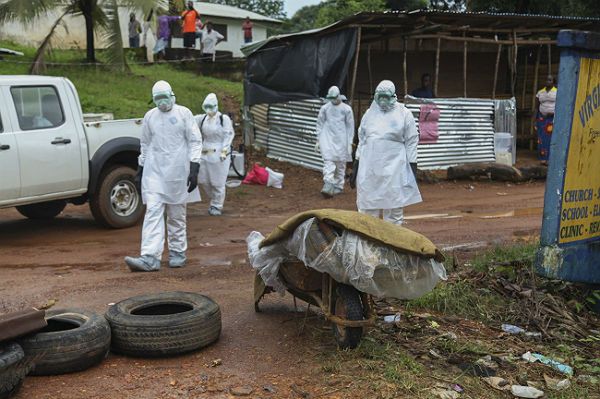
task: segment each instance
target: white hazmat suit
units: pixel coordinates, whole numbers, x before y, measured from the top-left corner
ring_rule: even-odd
[[[332,86],[329,90],[327,97],[329,101],[321,107],[318,115],[316,132],[317,136],[317,148],[319,148],[324,162],[323,171],[324,186],[322,192],[326,196],[334,195],[342,192],[344,187],[346,163],[352,161],[352,146],[354,135],[354,119],[353,112],[350,106],[342,102],[340,91],[336,86]]]
[[[384,219],[396,224],[403,224],[403,207],[422,201],[415,177],[410,164],[417,164],[417,146],[419,138],[413,115],[404,105],[397,102],[393,82],[383,80],[377,87],[374,101],[363,117],[359,129],[359,144],[356,156],[360,160],[357,177],[357,206],[360,212],[377,217],[382,213]]]
[[[141,258],[125,258],[126,263],[134,271],[153,271],[159,269],[165,240],[165,229],[164,214],[166,210],[167,220],[169,259],[169,267],[181,267],[186,263],[185,253],[187,249],[186,226],[186,204],[190,198],[189,191],[194,188],[194,184],[190,184],[190,180],[197,179],[197,167],[200,161],[202,146],[202,139],[192,113],[188,108],[175,104],[175,97],[168,82],[158,81],[152,89],[154,102],[158,106],[144,115],[138,162],[142,176],[141,180],[142,200],[147,206],[142,230],[141,251]]]
[[[210,199],[209,214],[214,216],[221,215],[226,193],[226,183],[231,161],[230,153],[231,149],[231,145],[235,135],[231,119],[227,116],[218,112],[218,101],[215,94],[211,93],[205,99],[203,105],[206,114],[196,115],[195,120],[202,134],[203,144],[199,181],[200,186],[204,192]]]

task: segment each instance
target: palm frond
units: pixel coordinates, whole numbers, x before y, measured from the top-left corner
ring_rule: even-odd
[[[103,38],[107,44],[106,53],[107,61],[121,71],[129,70],[125,57],[125,52],[123,46],[123,40],[121,32],[117,0],[106,0],[103,5],[108,22],[103,34]]]
[[[0,23],[4,23],[8,21],[18,21],[24,23],[29,23],[38,17],[45,16],[46,13],[52,10],[62,6],[68,5],[69,1],[67,0],[31,0],[27,1],[19,0],[6,0],[0,2]]]
[[[153,9],[159,8],[160,9],[168,9],[169,5],[169,0],[122,0],[119,2],[121,6],[126,7],[132,10],[141,10],[144,15],[146,15]]]
[[[66,30],[66,25],[63,24],[63,18],[70,13],[70,9],[68,7],[59,18],[55,22],[51,28],[49,32],[41,43],[37,50],[30,67],[29,74],[39,74],[45,72],[46,67],[44,62],[46,54],[50,51],[51,47],[51,41],[55,34],[59,26],[63,25]]]

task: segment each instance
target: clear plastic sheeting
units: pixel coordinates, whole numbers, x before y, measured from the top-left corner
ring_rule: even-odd
[[[264,238],[259,232],[253,232],[247,237],[249,258],[252,267],[258,271],[265,283],[281,293],[286,289],[278,277],[279,267],[286,260],[300,260],[307,266],[321,272],[329,274],[336,281],[351,285],[360,291],[380,297],[391,297],[401,299],[412,299],[417,298],[431,291],[440,280],[446,280],[446,272],[442,264],[434,260],[396,250],[345,230],[339,235],[332,230],[328,232],[320,230],[318,219],[312,218],[301,224],[289,238],[269,246],[259,248],[260,243]]]

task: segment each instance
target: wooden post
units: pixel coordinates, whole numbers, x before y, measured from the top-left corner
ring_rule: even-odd
[[[435,65],[435,73],[434,92],[434,96],[438,98],[438,90],[439,74],[440,58],[441,40],[439,37],[437,40],[436,56]]]
[[[370,92],[374,92],[373,81],[372,77],[371,60],[371,44],[368,45],[367,64],[368,70],[369,84]]]
[[[547,44],[548,62],[548,75],[552,75],[552,67],[551,50],[551,45],[549,44]]]
[[[350,103],[352,104],[354,98],[356,82],[357,74],[358,63],[360,51],[361,44],[361,40],[362,28],[358,26],[357,41],[356,50],[354,64],[350,96]]]
[[[495,99],[496,97],[496,91],[498,76],[499,69],[499,65],[502,48],[502,44],[498,44],[495,67],[494,74],[494,81],[493,85],[492,98]]]
[[[403,59],[403,68],[404,88],[404,94],[407,95],[408,93],[408,89],[407,68],[407,40],[405,36],[404,40]]]
[[[518,52],[517,37],[516,32],[517,31],[513,30],[513,57],[512,61],[511,80],[511,95],[516,98],[516,94],[515,92],[516,88],[517,74],[517,62]]]
[[[463,97],[467,98],[467,45],[468,47],[466,39],[463,43]],[[463,37],[466,38],[466,32],[463,32]]]
[[[525,66],[523,84],[522,95],[521,100],[521,102],[524,106],[525,102],[526,90],[528,74],[528,55],[526,51],[525,56]]]
[[[537,51],[535,68],[534,69],[534,76],[532,92],[531,108],[532,116],[531,114],[530,137],[530,150],[534,150],[534,141],[531,137],[535,137],[535,130],[534,132],[535,125],[535,121],[536,111],[535,107],[538,82],[538,76],[540,60],[541,52],[541,46],[538,46]]]

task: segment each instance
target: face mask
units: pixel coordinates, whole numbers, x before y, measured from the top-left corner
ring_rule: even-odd
[[[334,105],[338,105],[342,102],[340,98],[336,97],[337,98],[328,98],[329,101]]]
[[[161,112],[166,112],[170,111],[173,107],[175,100],[173,96],[163,94],[159,94],[153,98],[154,103],[158,108]]]
[[[203,109],[206,113],[208,115],[211,117],[213,117],[217,112],[217,107],[213,105],[205,105],[204,104]]]
[[[386,112],[392,109],[394,106],[397,100],[395,95],[391,96],[387,94],[381,93],[376,93],[375,96],[375,101],[382,111]]]

